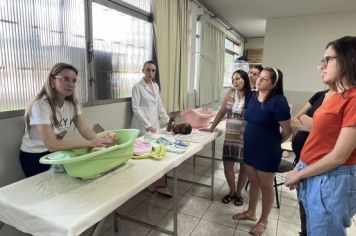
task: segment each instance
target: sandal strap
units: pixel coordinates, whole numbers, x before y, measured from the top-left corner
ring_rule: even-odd
[[[267,228],[267,223],[258,222],[257,224],[263,226],[265,228]]]
[[[235,195],[234,200],[235,198],[234,203],[236,206],[242,206],[243,204],[243,198],[241,197],[236,197]]]
[[[257,220],[256,216],[253,216],[248,213],[248,211],[244,211],[242,212],[237,214],[233,216],[234,219],[239,220],[246,220],[255,221]],[[236,216],[239,215],[243,217],[240,218],[240,217]],[[236,219],[239,218],[241,219]]]
[[[233,197],[228,194],[224,196],[221,201],[224,203],[228,203],[233,200]]]
[[[258,235],[262,235],[267,229],[267,223],[258,222],[255,226],[251,229],[250,234],[252,233],[254,236],[256,232],[256,228],[259,226],[263,227],[263,230],[261,231],[257,231],[258,233]]]

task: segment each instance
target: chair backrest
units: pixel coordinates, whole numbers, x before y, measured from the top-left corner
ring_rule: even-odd
[[[294,167],[294,166],[293,162],[282,159],[278,169],[277,172],[278,173],[284,173],[289,171],[293,169]]]

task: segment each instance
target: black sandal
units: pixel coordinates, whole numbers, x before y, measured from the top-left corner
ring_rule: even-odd
[[[222,203],[227,204],[233,200],[235,198],[233,197],[228,194],[221,199]]]
[[[234,198],[235,200],[234,201],[234,205],[238,206],[242,206],[243,204],[243,199],[244,198],[240,197],[235,196]]]

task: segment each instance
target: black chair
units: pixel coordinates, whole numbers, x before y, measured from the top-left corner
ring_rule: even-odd
[[[274,178],[274,185],[276,200],[277,208],[280,208],[280,204],[278,190],[278,186],[284,185],[284,181],[280,182],[277,182],[277,175],[280,174],[287,172],[293,169],[294,168],[294,164],[292,162],[282,159],[278,169]],[[245,187],[245,190],[247,190],[249,183],[249,181],[248,181]],[[280,175],[281,179],[283,179],[282,175],[281,177]]]
[[[274,179],[274,185],[276,198],[277,208],[280,208],[279,196],[278,191],[278,186],[284,185],[284,181],[280,182],[277,182],[277,174],[280,174],[293,170],[294,166],[294,164],[292,162],[282,159],[278,169],[276,175]],[[280,177],[283,178],[284,180],[284,177]]]

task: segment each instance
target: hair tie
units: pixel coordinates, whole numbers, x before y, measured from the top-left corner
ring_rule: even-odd
[[[275,84],[279,83],[278,82],[279,76],[278,71],[275,67],[271,67],[274,71],[276,75],[276,79]]]

